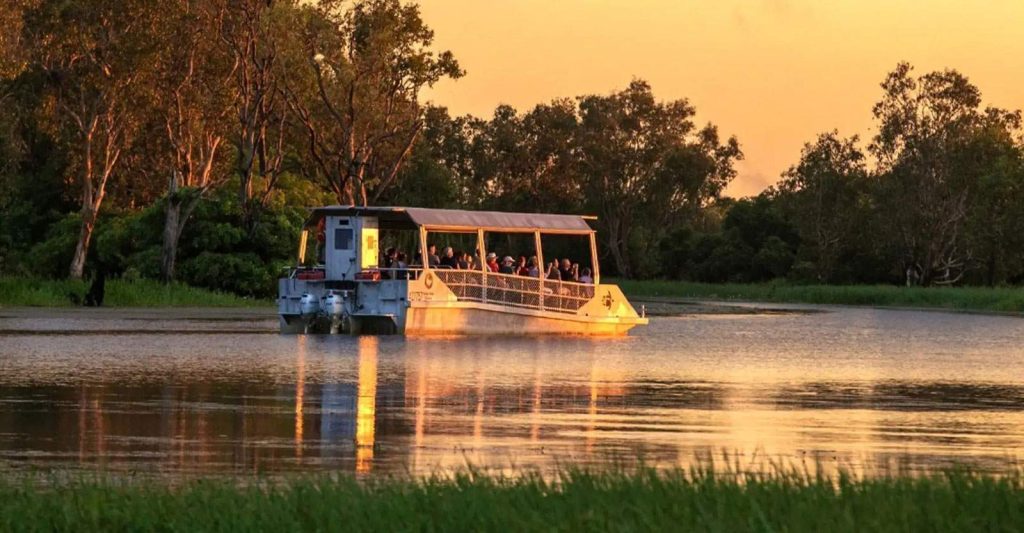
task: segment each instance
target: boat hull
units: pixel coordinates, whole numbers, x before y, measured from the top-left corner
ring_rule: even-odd
[[[575,315],[552,313],[541,313],[521,310],[470,304],[466,306],[409,308],[405,318],[404,331],[406,335],[574,335],[601,336],[621,336],[637,325],[646,324],[646,318],[582,318]]]
[[[616,285],[576,285],[576,295],[560,286],[543,293],[539,280],[525,280],[521,277],[489,275],[496,287],[480,285],[462,286],[458,295],[444,279],[445,273],[427,272],[414,278],[359,282],[353,289],[338,292],[322,283],[287,279],[281,280],[279,303],[282,333],[326,333],[432,335],[566,335],[617,336],[624,335],[635,326],[648,324],[648,320],[636,312]],[[344,306],[341,314],[324,312],[328,299],[339,293]],[[530,291],[517,290],[513,282],[534,284]],[[462,272],[449,274],[448,281],[458,277],[483,275]],[[318,305],[319,313],[303,308],[308,304]]]

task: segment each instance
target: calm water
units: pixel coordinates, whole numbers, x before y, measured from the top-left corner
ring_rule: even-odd
[[[857,468],[889,464],[923,469],[962,461],[995,471],[1016,464],[1024,451],[1024,318],[836,308],[813,314],[741,315],[696,315],[658,318],[626,339],[608,340],[577,338],[474,338],[424,339],[279,336],[274,316],[250,311],[0,310],[0,468],[67,467],[169,474],[275,472],[302,470],[350,471],[362,474],[429,473],[470,464],[496,468],[548,468],[567,463],[598,464],[640,456],[650,465],[685,465],[702,456],[737,452],[745,461],[813,461]]]

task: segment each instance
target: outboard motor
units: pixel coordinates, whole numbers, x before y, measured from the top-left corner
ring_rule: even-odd
[[[309,293],[304,293],[300,299],[300,312],[303,319],[308,320],[313,319],[320,312],[320,305],[317,297]]]
[[[325,316],[330,322],[330,333],[337,333],[339,328],[342,324],[345,313],[345,307],[343,295],[331,290],[323,299],[322,311]]]

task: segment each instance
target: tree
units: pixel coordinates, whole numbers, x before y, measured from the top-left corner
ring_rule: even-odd
[[[221,40],[233,59],[234,82],[232,99],[238,126],[231,137],[236,150],[236,172],[238,180],[238,201],[242,211],[243,224],[252,232],[256,223],[256,212],[266,205],[283,171],[289,123],[288,108],[282,96],[282,76],[289,76],[292,72],[281,72],[278,56],[290,35],[289,30],[276,22],[295,7],[289,0],[239,0],[226,3],[225,15],[220,25]]]
[[[857,215],[867,178],[864,155],[857,146],[858,137],[840,138],[836,130],[819,136],[813,144],[805,144],[799,163],[785,172],[778,186],[779,199],[799,233],[802,250],[808,251],[805,259],[814,264],[816,281],[826,283],[833,281],[839,257],[850,246],[851,237],[865,228],[857,226]]]
[[[710,124],[698,130],[692,122],[696,111],[685,99],[661,104],[656,101],[649,85],[636,79],[623,91],[606,96],[590,95],[579,99],[580,126],[577,138],[583,187],[592,209],[596,210],[605,235],[606,245],[620,274],[627,277],[637,274],[648,249],[657,242],[675,218],[705,206],[719,196],[727,183],[735,176],[734,162],[743,156],[735,137],[721,143],[716,129]]]
[[[971,251],[978,274],[972,281],[992,286],[1009,281],[1019,281],[1024,278],[1024,152],[1024,146],[1006,133],[1019,129],[1019,125],[1004,126],[999,119],[993,118],[988,121],[990,125],[975,138],[972,151],[986,161],[985,170],[980,176],[976,192],[972,197],[965,222],[965,235],[966,245]],[[1013,120],[1019,121],[1019,117],[1013,116]]]
[[[488,206],[496,209],[554,212],[578,211],[583,201],[577,145],[579,122],[575,103],[568,99],[557,99],[548,104],[540,104],[521,117],[511,106],[498,106],[491,121],[480,125],[475,141],[474,160],[475,181],[484,185],[488,193]]]
[[[233,101],[230,91],[232,59],[216,39],[210,39],[209,35],[219,30],[227,8],[205,0],[176,0],[164,4],[164,14],[161,52],[153,85],[156,109],[160,115],[167,148],[159,168],[169,176],[165,200],[165,219],[161,257],[161,279],[166,282],[173,280],[180,236],[196,205],[211,189],[221,186],[230,175],[218,167],[223,152],[221,146],[229,127],[227,120]]]
[[[472,129],[470,125],[474,120],[468,117],[450,117],[446,108],[427,105],[424,111],[424,127],[409,159],[401,169],[395,186],[382,193],[381,200],[385,205],[410,205],[441,208],[466,207],[477,205],[481,198],[473,181],[471,150]]]
[[[397,178],[402,165],[409,156],[423,127],[422,111],[418,98],[420,90],[444,78],[459,78],[463,73],[450,52],[435,54],[430,49],[434,34],[422,21],[416,4],[404,4],[397,0],[361,0],[346,10],[338,1],[322,0],[313,6],[304,8],[301,16],[302,48],[294,51],[287,68],[299,75],[288,78],[285,88],[290,108],[305,131],[309,169],[341,203],[351,205],[376,203]]]
[[[902,269],[907,283],[934,284],[957,283],[971,265],[972,255],[965,242],[964,223],[980,178],[991,161],[980,149],[978,137],[991,128],[1005,131],[1008,138],[1020,125],[1020,113],[991,108],[982,111],[980,90],[956,70],[932,72],[914,79],[910,64],[902,63],[882,82],[883,98],[874,106],[873,113],[879,124],[878,132],[869,148],[878,160],[879,182],[884,205],[902,249]]]
[[[25,11],[23,22],[23,39],[29,66],[45,72],[52,92],[52,105],[47,108],[56,135],[73,156],[73,183],[78,189],[81,219],[80,232],[68,273],[71,278],[81,278],[97,218],[107,192],[107,186],[131,142],[137,120],[133,91],[152,51],[148,13],[152,4],[143,0],[132,0],[115,4],[100,0],[64,1],[42,0]]]

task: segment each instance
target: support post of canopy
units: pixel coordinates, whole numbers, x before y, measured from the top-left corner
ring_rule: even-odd
[[[421,226],[419,227],[420,253],[422,266],[425,272],[429,270],[431,266],[430,264],[429,249],[427,241],[428,239],[428,233],[425,227]]]
[[[593,283],[596,287],[600,282],[600,274],[599,265],[596,242],[596,232],[591,232],[589,237],[590,243],[591,257],[592,271]]]
[[[483,303],[487,303],[487,293],[489,268],[486,262],[485,231],[481,228],[477,228],[477,248],[482,270],[481,276],[482,281],[481,294],[481,299]]]
[[[300,267],[304,265],[307,245],[308,234],[308,230],[303,229],[300,236],[300,240],[298,252],[297,257],[297,266]]]
[[[538,304],[540,310],[544,310],[544,288],[546,276],[544,259],[543,255],[541,234],[539,230],[534,232],[535,248],[539,276],[538,291]]]

